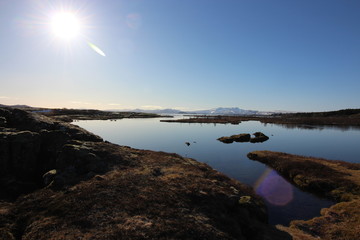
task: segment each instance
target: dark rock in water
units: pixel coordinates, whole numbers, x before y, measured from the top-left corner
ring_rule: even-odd
[[[255,143],[267,141],[270,138],[261,132],[256,132],[252,135],[256,136],[250,139],[251,144],[252,143]]]
[[[235,141],[236,142],[249,142],[250,140],[250,136],[251,138],[250,134],[246,134],[247,133],[243,134],[233,135],[229,137],[222,137],[218,139],[220,141],[224,143],[231,143]]]
[[[251,137],[251,135],[249,134],[240,134],[236,135],[232,135],[231,138],[236,142],[249,142]]]
[[[231,143],[232,143],[235,141],[230,137],[221,137],[216,140],[218,140],[224,143],[228,143],[226,144]]]
[[[189,142],[185,142],[186,145],[189,146],[190,146],[190,143]]]

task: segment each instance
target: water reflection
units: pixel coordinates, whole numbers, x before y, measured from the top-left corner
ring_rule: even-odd
[[[317,131],[297,127],[288,128],[275,124],[262,124],[256,121],[246,121],[238,125],[173,123],[159,122],[160,119],[123,119],[116,121],[80,121],[76,124],[102,137],[106,140],[121,145],[125,145],[140,149],[170,152],[193,158],[197,160],[208,164],[215,169],[241,182],[252,186],[266,201],[269,214],[269,223],[274,224],[286,224],[295,219],[309,219],[320,214],[320,209],[332,205],[331,201],[324,200],[295,188],[274,171],[268,170],[264,164],[247,159],[247,153],[258,150],[268,150],[284,152],[294,154],[355,162],[359,162],[360,148],[360,131],[356,129],[349,129],[343,132],[343,129],[325,127]],[[218,141],[219,136],[227,136],[247,132],[260,132],[272,137],[267,141],[260,144],[243,143],[239,144],[224,144]],[[190,143],[189,147],[186,142]],[[183,116],[175,116],[179,118]]]

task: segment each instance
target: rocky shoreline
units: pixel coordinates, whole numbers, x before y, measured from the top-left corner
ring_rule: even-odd
[[[239,124],[244,121],[258,121],[265,124],[269,123],[272,124],[278,124],[291,127],[294,126],[307,128],[317,126],[328,126],[351,127],[360,127],[360,109],[346,109],[344,110],[325,112],[303,113],[298,113],[276,114],[267,116],[257,115],[244,115],[246,116],[232,115],[227,116],[225,115],[194,115],[189,117],[185,119],[167,120],[161,120],[161,122],[166,122],[173,123],[171,122],[188,123],[202,123],[225,124]]]
[[[152,118],[169,117],[173,116],[168,116],[150,113],[134,112],[126,112],[110,111],[92,110],[70,109],[43,109],[29,108],[25,108],[25,110],[37,113],[51,118],[57,120],[65,122],[70,122],[78,120],[119,120],[125,118]]]
[[[252,189],[214,170],[206,164],[174,154],[134,149],[105,142],[99,137],[74,125],[39,114],[11,108],[0,108],[0,239],[6,240],[25,239],[184,239],[291,239],[290,235],[268,224],[266,208],[262,199],[254,193]]]

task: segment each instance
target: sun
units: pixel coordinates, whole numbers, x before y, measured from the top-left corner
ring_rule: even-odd
[[[80,34],[82,29],[82,25],[79,19],[74,13],[70,12],[60,12],[55,14],[54,14],[51,19],[51,25],[52,31],[56,37],[65,40],[71,40],[77,38]]]

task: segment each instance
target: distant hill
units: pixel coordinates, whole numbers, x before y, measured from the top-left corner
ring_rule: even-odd
[[[0,104],[0,107],[5,107],[20,108],[32,108],[32,107],[25,105],[6,105]]]
[[[217,107],[219,108],[215,108],[207,110],[198,111],[194,111],[194,113],[200,114],[219,115],[255,115],[259,113],[259,111],[251,110],[247,110],[241,109],[237,107],[226,108],[222,107]]]
[[[139,112],[151,113],[162,114],[181,114],[184,113],[180,110],[172,109],[162,109],[150,110],[138,109],[134,109],[132,110],[128,110],[126,111]]]
[[[228,108],[224,107],[217,107],[219,108],[215,108],[204,110],[185,111],[174,109],[157,109],[153,110],[139,109],[135,109],[127,110],[125,111],[143,112],[147,113],[166,114],[193,114],[214,115],[270,115],[276,113],[286,113],[281,111],[268,112],[253,110],[246,110],[236,107],[232,107]],[[125,110],[120,110],[123,111]]]

